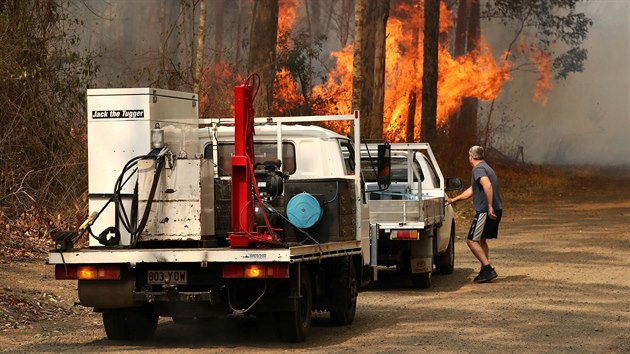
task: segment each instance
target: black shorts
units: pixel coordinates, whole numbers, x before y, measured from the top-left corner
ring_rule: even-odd
[[[477,212],[476,216],[472,221],[469,233],[467,239],[474,241],[478,241],[482,238],[490,239],[498,237],[498,229],[502,214],[502,210],[495,210],[496,219],[490,219],[487,212]]]

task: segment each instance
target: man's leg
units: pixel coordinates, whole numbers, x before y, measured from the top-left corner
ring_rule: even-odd
[[[469,248],[472,252],[475,257],[479,260],[482,266],[485,266],[489,264],[489,262],[484,249],[481,244],[481,241],[467,240],[467,244]]]
[[[489,247],[483,235],[487,218],[487,213],[478,213],[471,223],[471,228],[467,240],[467,244],[474,256],[478,259],[481,264],[481,269],[479,275],[474,278],[474,282],[481,283],[489,281],[497,277],[496,271],[492,267],[489,262]]]
[[[489,263],[489,248],[486,240],[487,239],[482,237],[480,241],[480,244],[484,252],[486,258]]]

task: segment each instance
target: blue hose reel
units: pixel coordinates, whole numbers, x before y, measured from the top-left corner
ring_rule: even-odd
[[[286,207],[286,211],[289,221],[296,227],[302,229],[306,229],[314,226],[322,219],[323,211],[317,199],[309,193],[303,192],[292,197]]]

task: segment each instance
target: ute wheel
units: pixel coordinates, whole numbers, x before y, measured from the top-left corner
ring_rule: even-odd
[[[306,267],[301,266],[300,281],[299,287],[301,296],[289,297],[289,301],[291,302],[289,311],[282,311],[277,313],[278,328],[282,336],[289,342],[303,342],[308,332],[310,331],[312,315],[312,292],[311,281]]]
[[[335,302],[340,304],[342,310],[338,311],[330,311],[330,317],[332,322],[339,325],[350,325],[354,320],[356,312],[358,289],[358,282],[356,274],[356,270],[352,262],[350,257],[344,257],[341,261],[340,268],[338,269],[339,275],[338,279],[335,283],[335,287],[334,291],[338,291],[338,293],[333,295]]]
[[[413,287],[417,288],[424,289],[430,288],[431,284],[432,273],[431,272],[428,272],[424,273],[419,273],[413,274],[411,275],[412,283]]]
[[[153,336],[156,329],[159,317],[149,310],[142,308],[130,308],[126,309],[116,309],[103,311],[103,321],[107,337],[111,340],[146,340]]]
[[[451,227],[451,231],[450,236],[449,245],[447,249],[444,253],[437,256],[435,260],[436,270],[438,274],[452,274],[454,270],[455,248],[454,244],[455,242],[455,223],[453,222]]]

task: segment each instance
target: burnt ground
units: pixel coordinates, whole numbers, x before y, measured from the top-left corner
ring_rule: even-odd
[[[479,266],[463,242],[468,225],[469,206],[458,205],[458,239],[456,245],[456,269],[453,275],[434,277],[433,287],[427,290],[412,290],[410,282],[392,272],[381,272],[381,280],[360,292],[356,321],[349,327],[330,326],[326,314],[317,314],[310,334],[305,343],[291,344],[280,342],[269,324],[249,318],[235,316],[198,325],[180,325],[162,318],[154,340],[141,343],[112,342],[106,339],[99,315],[74,304],[77,299],[75,281],[54,281],[52,267],[46,265],[41,250],[14,259],[5,249],[0,266],[0,348],[9,352],[118,352],[122,351],[155,352],[189,351],[194,352],[272,352],[296,350],[310,352],[376,352],[421,351],[455,353],[510,353],[535,352],[546,353],[601,352],[630,353],[630,173],[613,173],[616,178],[605,178],[587,173],[562,173],[546,178],[528,178],[528,182],[515,183],[518,179],[507,175],[503,184],[506,202],[500,239],[491,242],[491,259],[500,277],[488,284],[471,284]]]

